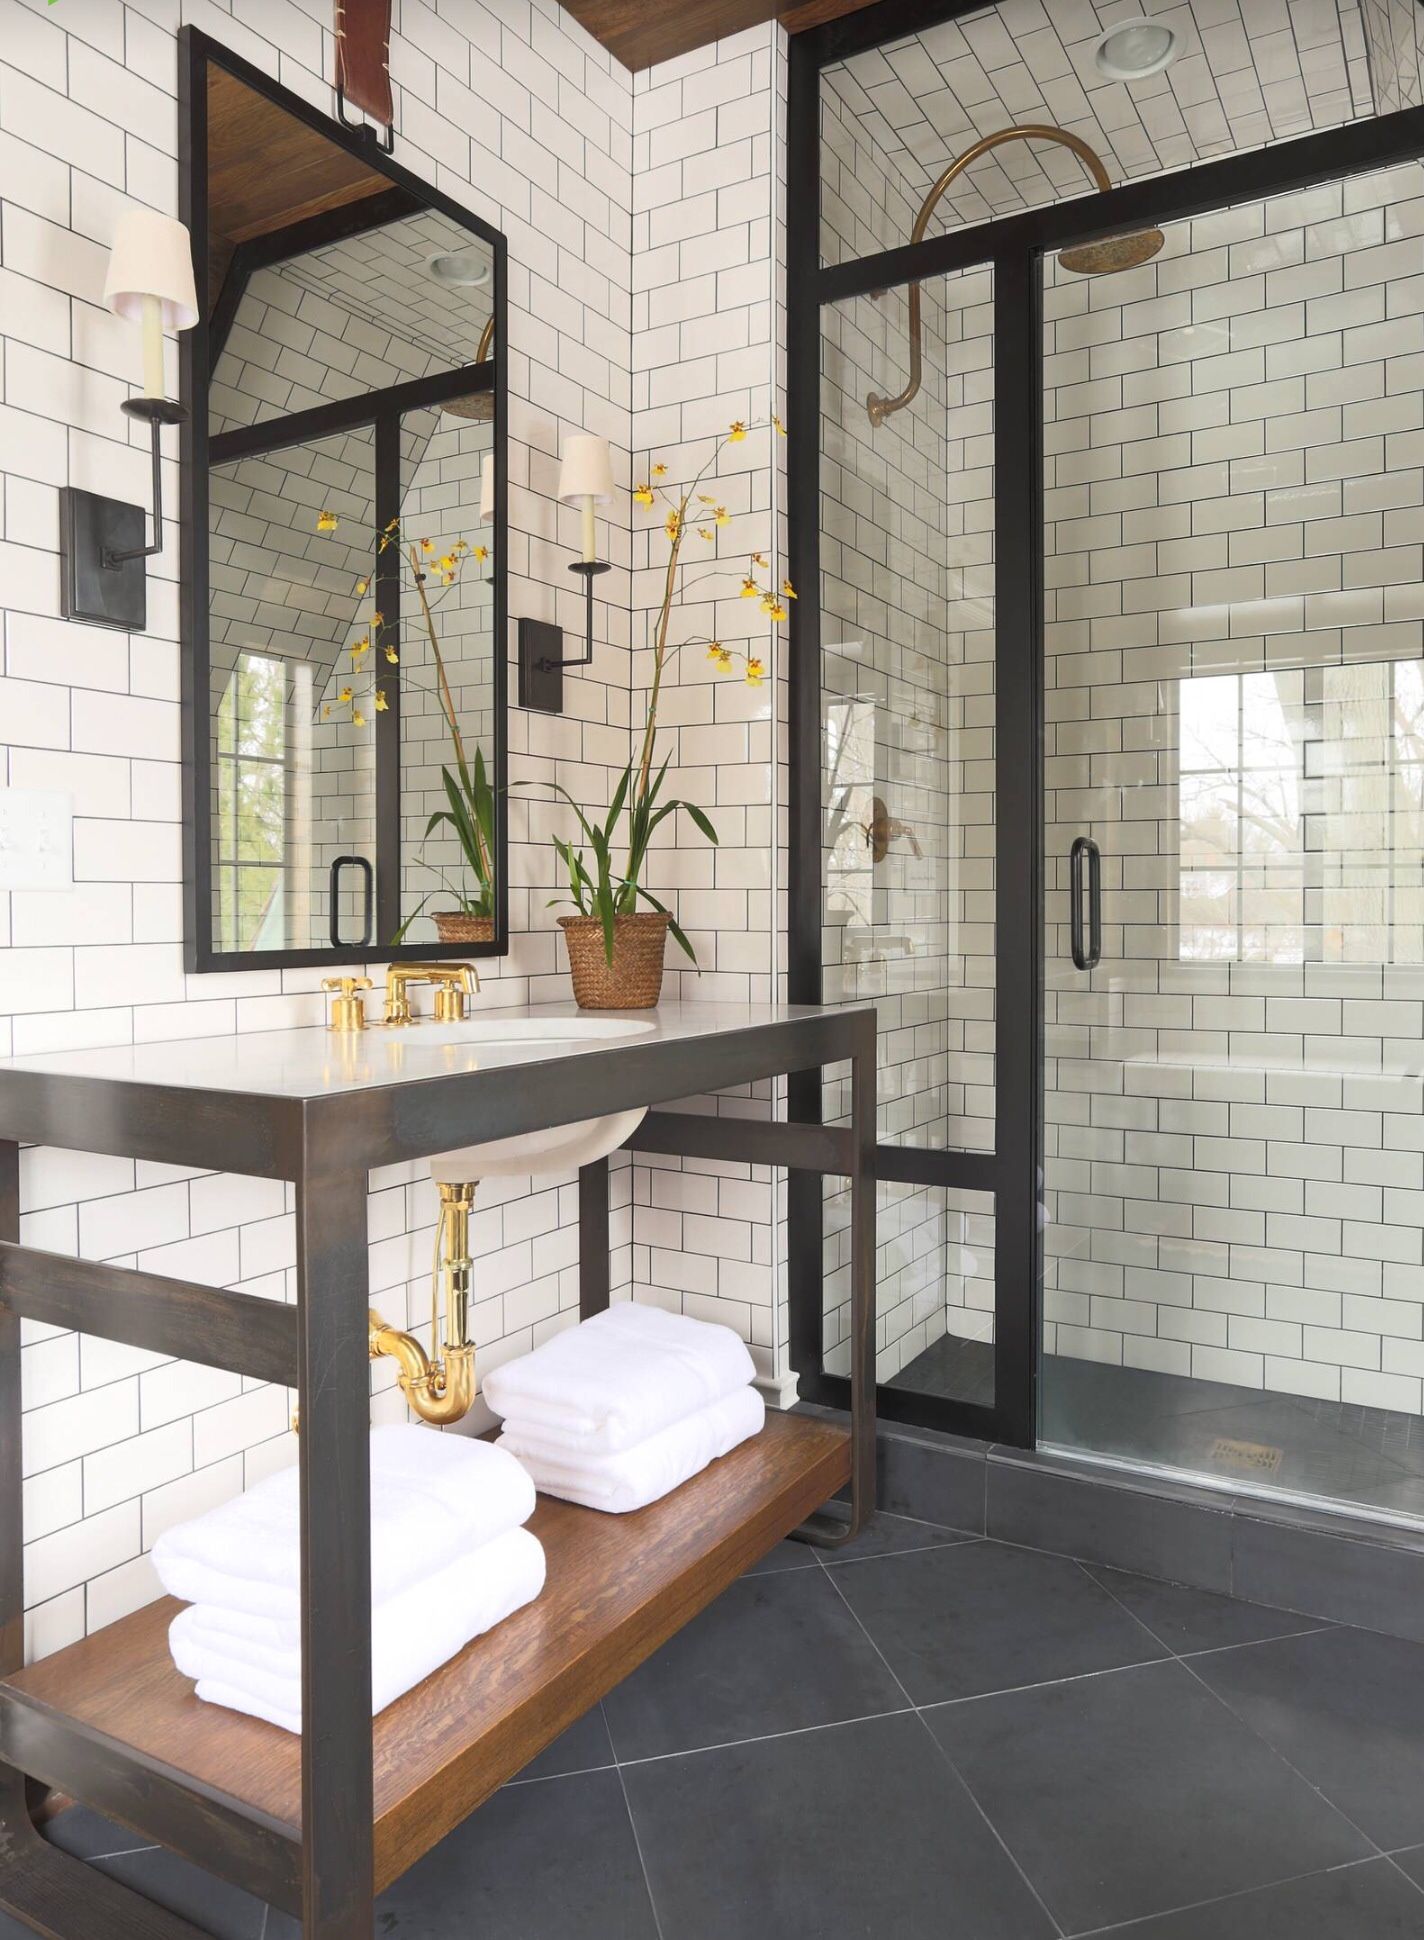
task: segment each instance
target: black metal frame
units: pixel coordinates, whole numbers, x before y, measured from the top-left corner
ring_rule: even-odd
[[[991,1407],[884,1386],[878,1404],[885,1417],[1025,1447],[1036,1440],[1042,1303],[1043,1039],[1043,556],[1041,257],[1067,246],[1424,157],[1424,109],[1411,109],[966,227],[853,261],[822,267],[820,253],[820,76],[827,65],[978,9],[981,0],[881,0],[881,4],[791,37],[788,124],[788,489],[790,572],[802,594],[791,615],[791,821],[788,994],[793,1002],[821,1001],[822,833],[819,517],[821,310],[830,303],[986,264],[994,276],[996,745],[1014,754],[998,762],[996,813],[996,1150],[993,1154],[877,1146],[877,1179],[993,1192],[996,1218],[995,1397]],[[806,1398],[844,1407],[847,1384],[824,1370],[820,1325],[812,1325],[809,1290],[819,1276],[823,1212],[820,1180],[800,1173],[788,1186],[790,1276],[801,1320],[792,1351]],[[801,1074],[789,1087],[792,1116],[819,1121],[823,1102],[815,1074]]]
[[[231,264],[216,311],[180,338],[181,400],[188,410],[181,446],[180,618],[182,638],[183,849],[185,961],[189,973],[503,955],[508,948],[507,541],[507,244],[503,234],[386,156],[365,129],[341,125],[196,28],[179,32],[180,215],[192,234],[196,279],[206,289],[209,242],[207,212],[207,72],[217,66],[392,181],[392,188],[363,205],[344,207],[243,247],[247,270],[419,207],[437,210],[489,245],[493,261],[494,346],[490,360],[213,437],[208,430],[205,398],[217,342],[230,325],[238,291]],[[377,935],[373,944],[251,952],[220,951],[213,947],[208,634],[208,477],[211,464],[369,423],[375,423],[377,504],[399,505],[399,413],[483,390],[493,390],[496,482],[493,534],[493,691],[496,870],[494,935],[488,944],[386,943],[400,923],[399,687],[391,683],[389,708],[376,716]],[[397,567],[388,554],[375,568],[380,610],[398,624]]]
[[[603,1114],[850,1059],[854,1098],[852,1129],[835,1134],[787,1123],[756,1126],[758,1155],[769,1162],[849,1172],[853,1186],[851,1518],[815,1515],[795,1533],[825,1547],[851,1541],[875,1499],[873,1138],[876,1036],[874,1011],[864,1009],[783,1014],[531,1064],[301,1098],[0,1070],[0,1908],[53,1940],[203,1940],[195,1929],[42,1842],[34,1829],[34,1779],[63,1791],[301,1917],[306,1940],[369,1940],[373,1927],[373,1800],[370,1653],[367,1173],[374,1168]],[[23,1580],[19,1341],[22,1317],[37,1318],[296,1386],[301,1410],[302,1703],[302,1835],[3,1682],[23,1664]],[[19,1141],[217,1167],[294,1181],[297,1205],[297,1305],[293,1307],[89,1261],[59,1260],[19,1244]],[[607,1162],[580,1174],[582,1309],[594,1312],[608,1300]],[[744,1156],[745,1123],[654,1113],[654,1149]]]

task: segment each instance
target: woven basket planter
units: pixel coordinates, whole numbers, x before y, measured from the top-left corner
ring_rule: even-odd
[[[488,943],[494,940],[494,918],[473,916],[457,911],[435,911],[433,916],[440,942],[452,944]]]
[[[581,1009],[640,1009],[653,1007],[658,1003],[663,978],[666,941],[670,917],[655,911],[615,916],[613,963],[606,960],[602,924],[597,917],[572,916],[557,919],[566,941],[575,998]]]

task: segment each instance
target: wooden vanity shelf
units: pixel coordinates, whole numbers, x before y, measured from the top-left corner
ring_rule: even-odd
[[[850,1474],[850,1437],[839,1425],[809,1417],[771,1413],[763,1431],[668,1497],[635,1515],[611,1516],[541,1497],[531,1526],[546,1547],[549,1581],[536,1602],[475,1643],[375,1720],[375,1890],[392,1882],[756,1560],[846,1484]],[[251,1825],[264,1825],[291,1845],[294,1881],[301,1836],[300,1741],[269,1725],[199,1702],[169,1658],[165,1632],[179,1605],[165,1598],[0,1683],[0,1712],[18,1728],[34,1702],[100,1738],[138,1749]],[[133,1830],[171,1842],[174,1827],[130,1809],[124,1815]],[[250,1886],[250,1862],[232,1870]],[[210,1843],[200,1863],[215,1863]]]

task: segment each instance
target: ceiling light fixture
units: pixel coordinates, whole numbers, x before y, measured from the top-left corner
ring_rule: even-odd
[[[1104,31],[1095,44],[1093,59],[1098,71],[1114,81],[1129,82],[1144,79],[1165,69],[1179,52],[1179,38],[1174,30],[1161,22],[1139,16],[1117,22]]]
[[[426,268],[433,280],[447,287],[458,288],[482,288],[490,281],[491,270],[487,255],[482,245],[465,249],[433,254],[426,259]]]

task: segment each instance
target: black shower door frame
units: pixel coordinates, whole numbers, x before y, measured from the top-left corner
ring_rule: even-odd
[[[887,1419],[1026,1448],[1036,1441],[1042,1332],[1044,1008],[1043,590],[1044,578],[1042,258],[1067,247],[1424,158],[1424,108],[1407,109],[990,221],[828,267],[820,260],[820,76],[824,66],[982,8],[984,0],[879,0],[881,4],[791,37],[788,106],[788,512],[790,572],[799,592],[790,628],[790,806],[788,996],[792,1002],[821,1003],[823,904],[819,500],[822,309],[853,297],[988,265],[993,275],[995,618],[995,1146],[992,1153],[877,1145],[877,1180],[992,1193],[996,1226],[994,1402],[982,1405],[881,1385],[877,1405]],[[814,1289],[822,1281],[823,1185],[818,1175],[792,1173],[788,1185],[788,1250],[792,1314],[799,1317],[791,1345],[804,1399],[842,1408],[849,1404],[849,1380],[826,1371]],[[805,1072],[790,1079],[789,1115],[813,1123],[822,1116],[821,1073]]]

